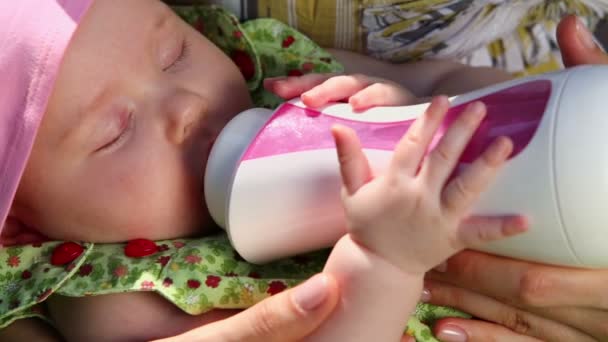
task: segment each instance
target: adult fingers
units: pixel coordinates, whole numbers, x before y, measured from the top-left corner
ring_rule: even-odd
[[[505,327],[493,323],[477,320],[472,320],[453,318],[448,318],[437,322],[434,327],[434,333],[442,342],[539,342],[542,340],[532,337],[523,335]]]
[[[575,328],[593,337],[599,341],[608,341],[608,311],[604,310],[573,307],[560,307],[556,308],[534,308],[526,309],[540,316],[562,323]]]
[[[425,288],[428,292],[426,298],[430,303],[457,308],[487,322],[492,322],[509,329],[518,334],[542,339],[548,341],[594,341],[592,337],[573,327],[545,318],[524,310],[505,304],[493,298],[465,289],[447,284],[431,281],[425,281]]]
[[[572,66],[588,64],[608,64],[608,56],[596,43],[591,33],[579,19],[575,15],[570,15],[561,20],[557,29],[557,37],[564,64],[569,67]]]
[[[432,271],[427,275],[431,278],[473,290],[492,297],[500,299],[518,306],[537,307],[577,306],[599,309],[608,309],[608,293],[604,290],[608,280],[608,270],[588,269],[578,269],[546,265],[522,261],[468,250],[459,253],[449,259],[442,272]]]
[[[306,337],[322,324],[334,308],[339,297],[338,287],[334,278],[324,274],[315,276],[297,287],[280,293],[261,302],[252,307],[224,320],[209,324],[176,337],[165,339],[164,342],[199,341],[226,341],[269,342],[298,341]]]

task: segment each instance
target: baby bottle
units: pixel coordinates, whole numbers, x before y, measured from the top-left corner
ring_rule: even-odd
[[[508,136],[514,141],[514,151],[494,182],[482,195],[473,210],[472,215],[525,215],[530,221],[530,230],[521,235],[480,246],[479,250],[500,255],[533,261],[582,267],[608,267],[608,144],[605,139],[608,133],[608,112],[605,108],[608,96],[608,66],[584,66],[549,74],[517,79],[451,98],[450,110],[436,139],[470,102],[479,100],[485,103],[488,113],[462,155],[458,168],[466,168],[497,136]],[[205,198],[213,219],[226,230],[235,249],[249,262],[259,263],[331,246],[345,233],[345,219],[340,197],[341,180],[336,152],[330,129],[333,124],[347,125],[356,131],[374,172],[380,173],[388,166],[394,147],[416,118],[424,112],[428,104],[397,107],[377,107],[358,113],[352,112],[350,105],[341,103],[313,109],[296,100],[282,104],[275,112],[257,108],[240,113],[222,131],[212,149],[205,175]]]

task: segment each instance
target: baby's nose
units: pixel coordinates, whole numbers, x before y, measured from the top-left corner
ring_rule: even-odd
[[[172,143],[181,144],[200,126],[200,121],[203,116],[203,112],[205,111],[206,103],[202,97],[192,92],[185,90],[179,90],[172,95],[168,101],[169,102],[167,107],[168,123],[167,131],[168,138]]]

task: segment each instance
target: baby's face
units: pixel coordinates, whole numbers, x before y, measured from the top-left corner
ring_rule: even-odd
[[[54,239],[71,239],[98,242],[117,242],[139,237],[158,239],[182,237],[198,233],[210,220],[201,198],[204,169],[212,141],[230,118],[251,105],[245,82],[236,66],[220,50],[181,20],[167,7],[158,1],[144,0],[96,0],[77,32],[67,52],[13,207],[13,213],[27,225]]]

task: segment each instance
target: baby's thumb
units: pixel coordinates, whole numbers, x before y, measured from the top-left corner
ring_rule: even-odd
[[[344,126],[338,125],[332,126],[332,133],[335,141],[342,180],[348,195],[354,194],[357,190],[371,179],[371,170],[367,158],[363,152],[358,138],[354,130]]]
[[[234,316],[202,327],[185,334],[174,341],[224,341],[269,342],[298,341],[304,339],[319,327],[331,313],[336,305],[339,297],[337,284],[334,278],[325,274],[318,274],[299,286],[282,292],[265,300]]]

